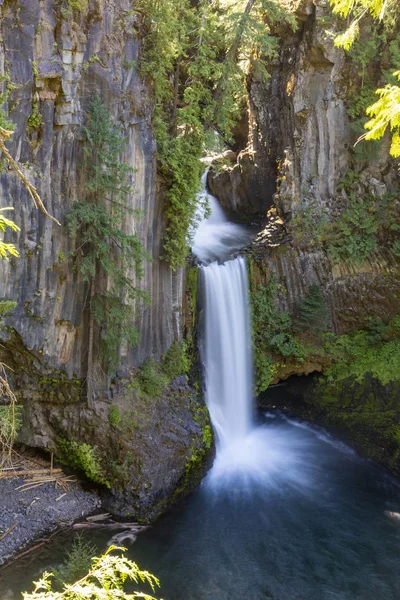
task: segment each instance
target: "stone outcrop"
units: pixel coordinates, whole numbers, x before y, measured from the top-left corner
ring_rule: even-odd
[[[85,375],[87,328],[87,290],[68,257],[71,244],[65,225],[65,216],[74,200],[79,199],[85,182],[85,172],[79,167],[82,160],[81,128],[85,121],[85,109],[96,94],[101,97],[128,137],[125,159],[134,169],[134,192],[129,199],[130,207],[143,211],[143,218],[136,220],[127,216],[126,233],[137,233],[154,260],[147,264],[141,286],[150,294],[152,301],[149,307],[141,307],[137,323],[141,341],[139,346],[123,358],[125,366],[136,366],[152,353],[158,359],[180,335],[180,317],[183,289],[182,272],[173,273],[160,257],[164,227],[162,199],[156,192],[155,143],[151,128],[151,102],[146,87],[137,74],[139,45],[135,32],[135,18],[128,15],[131,3],[101,0],[92,3],[89,12],[63,13],[60,3],[53,1],[26,0],[21,2],[8,1],[2,8],[1,41],[2,70],[15,86],[8,101],[9,116],[17,126],[10,145],[11,154],[26,166],[25,173],[36,186],[48,209],[63,225],[61,230],[36,210],[21,182],[9,172],[0,176],[1,205],[14,207],[13,217],[21,230],[15,242],[21,253],[20,259],[2,265],[0,297],[17,300],[17,307],[6,323],[20,333],[27,348],[35,352],[44,364],[64,371],[69,377]],[[36,105],[41,118],[40,126],[32,127],[29,120]]]
[[[384,140],[374,158],[366,161],[356,160],[353,145],[358,137],[350,122],[347,109],[354,96],[359,93],[362,83],[360,69],[343,50],[334,46],[334,38],[339,26],[332,14],[328,3],[323,0],[303,0],[297,8],[298,27],[296,32],[279,25],[273,33],[278,37],[280,50],[277,56],[268,66],[270,77],[267,83],[251,72],[248,79],[250,120],[249,146],[239,154],[236,165],[227,166],[225,170],[210,171],[209,182],[212,193],[221,199],[222,204],[239,217],[243,214],[255,216],[263,215],[274,204],[281,216],[287,220],[303,206],[311,202],[333,209],[336,202],[338,184],[350,167],[361,173],[373,194],[378,183],[386,192],[395,189],[399,182],[396,162],[388,159],[388,140]],[[375,64],[368,70],[379,86],[379,65]]]
[[[124,394],[120,382],[117,393],[107,385],[100,387],[94,407],[88,407],[85,397],[85,379],[88,367],[88,289],[70,258],[71,241],[66,228],[66,216],[73,202],[82,198],[86,179],[82,145],[82,131],[90,101],[98,94],[123,131],[128,141],[123,158],[134,170],[134,190],[127,200],[129,207],[144,214],[140,219],[127,214],[124,227],[127,234],[136,233],[153,259],[146,263],[144,277],[138,284],[151,298],[150,305],[137,307],[137,327],[141,343],[135,348],[118,350],[121,360],[119,379],[150,356],[158,360],[182,333],[183,270],[173,272],[161,256],[165,226],[162,194],[157,188],[155,142],[152,130],[152,99],[145,82],[139,76],[137,67],[141,49],[137,15],[130,0],[90,0],[85,8],[73,10],[68,0],[0,0],[0,71],[4,87],[9,80],[14,86],[8,98],[7,111],[16,128],[9,145],[10,152],[23,166],[24,174],[36,187],[49,212],[61,222],[61,228],[35,209],[24,186],[11,170],[0,174],[0,205],[14,207],[13,219],[20,228],[19,234],[7,233],[7,240],[16,243],[21,257],[1,264],[0,298],[16,301],[16,309],[6,317],[7,330],[2,330],[1,359],[13,368],[11,378],[24,407],[23,426],[19,440],[31,446],[55,449],[59,438],[89,444],[107,473],[103,476],[122,490],[129,510],[143,518],[173,495],[175,486],[185,475],[193,451],[203,446],[203,433],[196,419],[189,392],[174,403],[171,397],[147,413],[134,393]],[[124,420],[128,411],[144,413],[137,420],[145,422],[141,443],[133,433],[120,441],[109,420],[110,407],[118,402]],[[117,482],[117,473],[128,451],[134,456],[132,465]],[[112,506],[119,511],[127,511],[121,497]]]

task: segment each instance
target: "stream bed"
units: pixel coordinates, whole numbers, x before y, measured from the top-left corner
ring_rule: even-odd
[[[400,484],[381,468],[359,457],[354,451],[319,428],[287,418],[280,414],[267,413],[236,450],[231,448],[228,456],[219,454],[213,467],[200,486],[192,495],[139,537],[128,553],[140,566],[156,574],[162,583],[158,597],[166,600],[378,600],[397,600],[400,596]],[[60,562],[72,538],[57,537],[44,549],[24,561],[18,561],[1,573],[1,600],[21,599],[20,592],[31,588],[30,583],[42,570]],[[101,550],[105,548],[108,535],[92,533],[87,537]]]

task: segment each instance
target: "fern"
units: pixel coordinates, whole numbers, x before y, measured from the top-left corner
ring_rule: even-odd
[[[135,598],[141,598],[145,600],[155,600],[155,598],[143,592],[134,591],[129,593],[125,591],[125,583],[132,581],[137,584],[147,584],[153,592],[159,585],[158,579],[147,571],[140,570],[137,564],[122,555],[114,555],[114,551],[125,551],[125,548],[119,548],[112,546],[100,557],[92,558],[92,565],[88,573],[79,580],[71,584],[64,585],[61,592],[54,592],[50,573],[44,573],[39,581],[34,584],[36,589],[31,593],[23,593],[24,600],[81,600],[85,598],[93,600],[112,600],[116,598],[123,600],[131,600]]]

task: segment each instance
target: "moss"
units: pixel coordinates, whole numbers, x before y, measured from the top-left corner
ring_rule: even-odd
[[[34,100],[33,103],[32,108],[32,112],[28,119],[27,125],[30,130],[36,130],[41,126],[42,122],[42,116],[39,109],[39,104],[37,100]]]
[[[91,480],[97,483],[110,487],[110,483],[104,474],[97,452],[93,447],[86,443],[80,443],[73,441],[69,441],[60,437],[57,442],[57,455],[61,463],[72,467],[81,471]]]
[[[112,427],[118,427],[118,424],[119,426],[121,420],[121,416],[120,411],[118,406],[115,405],[110,409],[109,414],[109,422]]]
[[[88,7],[88,0],[66,0],[67,6],[72,10],[81,11],[85,11]]]

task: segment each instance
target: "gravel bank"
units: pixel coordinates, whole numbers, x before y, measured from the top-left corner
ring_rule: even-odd
[[[61,488],[56,489],[54,483],[47,483],[33,489],[22,491],[15,489],[27,482],[23,478],[0,479],[0,539],[11,527],[15,526],[0,542],[0,565],[4,564],[17,554],[21,552],[42,538],[59,528],[68,526],[78,519],[89,514],[100,506],[100,500],[95,493],[85,491],[76,484],[71,484],[65,493]]]

